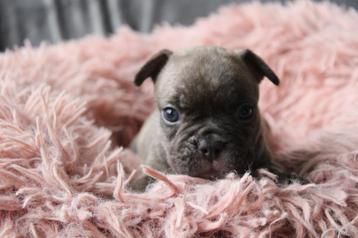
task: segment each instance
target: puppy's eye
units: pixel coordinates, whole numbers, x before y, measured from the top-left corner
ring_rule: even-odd
[[[179,120],[180,114],[178,111],[178,110],[171,106],[166,106],[162,111],[162,116],[164,120],[165,121],[170,124],[176,123]]]
[[[250,119],[254,116],[254,112],[255,110],[253,106],[251,104],[245,103],[246,104],[242,104],[239,108],[238,112],[238,116],[240,120],[246,120]]]

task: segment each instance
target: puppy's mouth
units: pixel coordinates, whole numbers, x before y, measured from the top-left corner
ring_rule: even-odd
[[[218,171],[214,170],[216,169],[211,168],[207,170],[198,174],[196,177],[198,177],[211,180],[216,179],[220,176],[218,176]]]
[[[200,171],[197,175],[196,177],[198,177],[206,179],[211,179],[209,180],[221,178],[225,173],[225,169],[224,162],[222,161],[213,161],[209,167],[203,171]]]

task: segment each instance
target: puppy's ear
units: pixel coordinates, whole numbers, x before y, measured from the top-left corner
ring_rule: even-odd
[[[259,84],[265,75],[270,81],[276,85],[279,85],[279,79],[275,73],[272,70],[262,59],[250,50],[249,49],[245,49],[245,50],[236,51],[240,58],[242,59],[249,69],[254,76],[256,80],[257,80]]]
[[[165,49],[163,49],[150,58],[142,67],[139,71],[135,76],[134,82],[136,86],[140,86],[143,82],[147,78],[151,77],[154,82],[156,78],[159,73],[167,62],[169,58],[172,53],[172,51]]]

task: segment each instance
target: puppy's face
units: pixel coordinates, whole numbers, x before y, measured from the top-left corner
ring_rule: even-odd
[[[157,106],[160,113],[160,127],[162,135],[162,142],[167,154],[166,158],[170,167],[177,173],[206,178],[212,178],[221,177],[231,171],[243,173],[256,163],[259,158],[258,154],[264,145],[262,140],[259,111],[257,107],[258,99],[258,84],[263,76],[260,59],[250,51],[232,52],[216,47],[200,47],[176,54],[164,52],[169,57],[154,77]],[[275,77],[271,78],[273,82],[278,83],[277,77],[272,73]],[[253,54],[248,56],[244,54]],[[258,62],[249,62],[259,60]]]

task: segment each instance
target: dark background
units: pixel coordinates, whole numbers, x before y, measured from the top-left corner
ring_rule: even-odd
[[[154,25],[166,22],[173,24],[190,25],[199,17],[206,16],[217,9],[219,6],[235,2],[247,2],[250,0],[134,0],[0,0],[0,51],[4,51],[5,49],[23,45],[25,39],[28,39],[34,46],[38,45],[41,41],[45,41],[54,43],[75,38],[79,38],[88,34],[109,35],[116,31],[117,28],[122,25],[129,25],[132,29],[143,32],[148,32],[152,29]],[[358,0],[335,0],[335,2],[346,7],[353,7],[358,8]],[[271,0],[261,0],[261,2],[268,2]],[[279,2],[287,2],[283,0]]]

